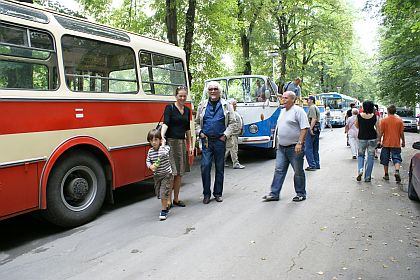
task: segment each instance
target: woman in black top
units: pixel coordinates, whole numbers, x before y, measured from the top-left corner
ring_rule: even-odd
[[[367,150],[368,156],[366,163],[365,174],[364,178],[365,182],[371,182],[371,174],[373,169],[375,149],[377,144],[377,130],[379,129],[378,120],[374,112],[374,105],[372,101],[364,101],[362,107],[363,105],[363,112],[358,115],[355,124],[359,130],[358,137],[358,172],[357,181],[361,181],[362,176],[364,171],[364,162],[366,150]]]
[[[191,110],[185,104],[187,97],[187,87],[181,86],[176,89],[175,94],[176,102],[172,104],[167,105],[164,112],[164,121],[162,126],[161,133],[164,145],[165,143],[171,147],[170,152],[170,159],[173,175],[174,177],[172,185],[174,192],[173,204],[181,207],[185,207],[185,203],[179,199],[179,195],[181,183],[181,179],[185,172],[189,172],[189,166],[186,142],[188,142],[190,155],[193,155],[193,146],[190,126]]]

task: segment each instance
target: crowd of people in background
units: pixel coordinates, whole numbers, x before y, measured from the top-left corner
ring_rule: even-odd
[[[289,166],[291,165],[294,173],[293,180],[296,194],[291,201],[298,202],[306,200],[306,180],[305,171],[315,171],[320,169],[319,142],[321,130],[321,115],[314,96],[308,96],[308,111],[295,104],[300,95],[300,78],[294,80],[284,85],[284,92],[280,96],[283,106],[277,121],[277,146],[274,173],[269,193],[262,197],[264,201],[278,201]],[[201,148],[201,174],[203,190],[203,204],[209,204],[213,195],[215,202],[223,202],[224,167],[228,167],[227,160],[230,154],[233,169],[245,169],[238,161],[238,137],[243,131],[243,118],[236,110],[237,100],[226,101],[221,95],[224,90],[218,82],[212,81],[207,84],[206,92],[209,96],[199,104],[194,120],[196,135]],[[194,152],[194,146],[190,123],[192,113],[189,107],[185,106],[188,94],[187,87],[181,86],[175,90],[175,102],[166,106],[163,115],[163,125],[150,131],[147,138],[151,146],[147,156],[146,165],[154,174],[156,196],[161,200],[160,220],[165,220],[172,206],[185,207],[185,202],[179,199],[182,177],[190,168],[190,159]],[[405,146],[403,121],[395,115],[397,109],[393,104],[387,108],[388,117],[381,119],[377,106],[371,101],[364,101],[361,108],[356,108],[356,104],[351,104],[351,108],[346,113],[345,132],[347,136],[347,143],[350,147],[352,159],[357,159],[357,181],[371,182],[376,149],[381,148],[380,161],[384,168],[383,180],[389,180],[389,161],[393,162],[395,181],[400,182],[401,147]],[[332,129],[330,109],[325,109],[326,127]],[[256,96],[262,100],[265,95],[260,84]],[[215,174],[213,189],[211,185],[211,170],[214,162]],[[304,169],[304,157],[309,167]]]

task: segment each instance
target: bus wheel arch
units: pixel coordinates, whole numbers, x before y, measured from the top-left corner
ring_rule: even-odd
[[[113,176],[111,162],[99,147],[86,144],[71,145],[56,157],[49,167],[48,172],[45,177],[45,184],[42,192],[43,202],[45,205],[43,215],[47,220],[57,225],[65,227],[71,227],[80,225],[90,221],[98,214],[104,202],[107,192],[111,193]]]

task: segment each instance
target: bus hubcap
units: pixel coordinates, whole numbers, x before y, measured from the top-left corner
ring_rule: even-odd
[[[87,195],[89,188],[88,181],[83,178],[75,178],[70,182],[68,190],[69,194],[75,198],[76,199],[81,199]]]

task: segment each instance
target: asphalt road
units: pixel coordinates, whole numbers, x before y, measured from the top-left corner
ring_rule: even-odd
[[[321,170],[306,173],[308,200],[298,203],[290,201],[294,195],[292,173],[290,168],[279,202],[262,202],[261,197],[268,192],[274,169],[274,160],[269,160],[260,152],[241,151],[240,156],[241,163],[247,166],[244,170],[225,169],[225,181],[224,202],[218,203],[213,200],[207,205],[202,204],[202,191],[199,165],[197,161],[191,173],[184,177],[181,197],[187,203],[187,208],[173,208],[167,220],[163,222],[158,221],[159,201],[153,197],[152,183],[135,184],[117,191],[115,195],[116,204],[105,206],[98,218],[89,224],[70,230],[59,229],[34,219],[30,214],[0,222],[0,279],[14,280],[31,279],[210,279],[420,279],[420,204],[410,201],[403,189],[407,187],[409,160],[415,151],[411,147],[412,142],[419,138],[419,134],[406,133],[408,147],[403,150],[402,185],[397,185],[392,175],[389,183],[382,179],[382,168],[376,160],[371,183],[355,182],[357,162],[351,159],[350,149],[346,147],[343,129],[338,128],[331,131],[324,131],[320,142]]]

